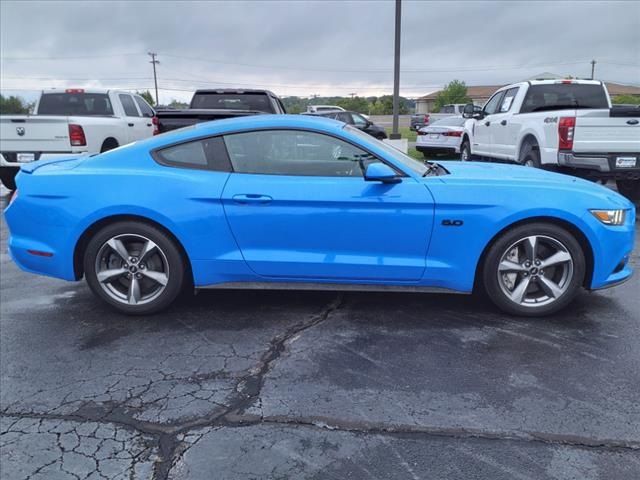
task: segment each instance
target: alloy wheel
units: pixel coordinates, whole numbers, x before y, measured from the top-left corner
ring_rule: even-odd
[[[574,272],[573,258],[566,246],[556,239],[548,236],[538,235],[531,235],[523,238],[510,245],[502,256],[498,265],[498,282],[503,293],[515,303],[525,307],[538,307],[552,303],[562,296],[569,288]]]
[[[169,265],[166,255],[156,243],[144,236],[136,234],[121,234],[111,238],[102,245],[96,257],[95,269],[98,281],[102,289],[113,299],[120,303],[131,305],[140,305],[148,303],[160,296],[165,289],[169,281]]]

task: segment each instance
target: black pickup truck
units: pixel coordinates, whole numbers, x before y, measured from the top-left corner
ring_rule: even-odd
[[[264,90],[212,89],[198,90],[193,94],[189,109],[161,109],[156,111],[159,133],[165,132],[207,121],[243,116],[263,114],[282,114],[287,113],[281,100],[272,92]]]

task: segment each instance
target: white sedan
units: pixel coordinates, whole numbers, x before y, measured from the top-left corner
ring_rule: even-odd
[[[465,119],[459,116],[452,116],[434,122],[428,126],[420,128],[417,133],[416,149],[424,154],[425,157],[436,154],[459,154],[462,137],[464,130]]]

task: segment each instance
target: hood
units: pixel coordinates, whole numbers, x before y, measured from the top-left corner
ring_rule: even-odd
[[[443,161],[438,163],[451,174],[440,177],[444,183],[471,181],[475,184],[485,184],[489,189],[491,185],[506,185],[525,188],[531,192],[549,190],[569,190],[597,196],[610,202],[620,208],[632,208],[633,204],[623,196],[612,190],[597,183],[572,176],[552,172],[537,168],[525,167],[520,165],[478,162]]]

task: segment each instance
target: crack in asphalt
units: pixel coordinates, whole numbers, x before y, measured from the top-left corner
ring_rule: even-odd
[[[401,438],[410,437],[442,437],[460,439],[480,439],[502,441],[533,442],[542,444],[617,451],[640,450],[640,441],[624,441],[612,439],[598,439],[580,436],[526,431],[506,431],[458,427],[454,428],[405,425],[390,425],[382,423],[359,421],[350,422],[336,418],[318,417],[267,416],[246,413],[247,409],[259,402],[266,378],[273,366],[287,350],[288,345],[304,332],[326,321],[343,306],[343,296],[338,296],[319,313],[302,320],[271,339],[256,365],[237,379],[232,393],[220,410],[210,414],[175,422],[160,422],[137,419],[133,416],[141,407],[136,408],[123,406],[117,401],[95,402],[86,402],[74,412],[65,414],[24,412],[1,412],[1,417],[47,421],[65,421],[81,423],[109,424],[149,438],[157,448],[157,456],[153,465],[153,478],[157,480],[168,479],[171,471],[184,454],[202,436],[191,431],[203,427],[223,428],[239,428],[256,425],[266,425],[311,428],[352,433],[359,435],[377,435]],[[219,376],[219,371],[209,374],[199,374],[195,380]],[[184,441],[188,437],[196,437],[195,442]]]

